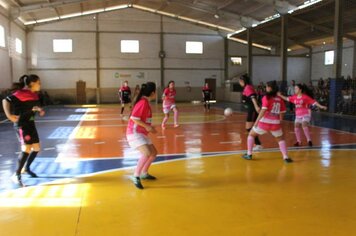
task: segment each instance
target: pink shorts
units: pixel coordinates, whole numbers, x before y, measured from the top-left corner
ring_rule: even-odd
[[[163,105],[163,112],[164,114],[168,114],[172,109],[176,107],[176,104],[170,104],[166,105]]]
[[[296,116],[295,121],[295,123],[304,123],[302,122],[310,123],[311,119],[311,117],[308,113],[308,115],[300,116]]]
[[[279,124],[270,124],[262,123],[260,122],[257,127],[253,127],[254,132],[255,132],[260,135],[262,135],[268,132],[269,132],[275,137],[279,137],[283,135],[283,130],[282,132],[281,125]]]

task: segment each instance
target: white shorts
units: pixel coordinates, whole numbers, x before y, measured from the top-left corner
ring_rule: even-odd
[[[310,123],[311,119],[311,116],[309,115],[306,115],[302,116],[296,116],[295,121],[295,123],[301,123],[305,122]]]
[[[280,137],[284,134],[283,133],[282,129],[277,130],[273,131],[269,130],[270,131],[267,131],[259,127],[255,127],[254,125],[253,130],[254,132],[260,135],[262,135],[268,132],[269,132],[275,137]]]
[[[127,134],[127,140],[130,146],[130,147],[135,149],[141,146],[146,145],[151,145],[152,143],[150,139],[145,135],[140,133],[136,133],[134,134]]]
[[[176,104],[171,104],[173,105],[163,106],[163,112],[164,114],[168,114],[172,109],[176,107]]]

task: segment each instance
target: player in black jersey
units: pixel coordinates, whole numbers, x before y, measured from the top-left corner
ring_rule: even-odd
[[[209,87],[208,83],[205,83],[205,85],[202,89],[202,93],[204,105],[205,111],[210,111],[210,103],[212,91]]]
[[[124,109],[126,104],[131,104],[131,90],[129,86],[128,88],[128,81],[125,81],[124,83],[119,90],[119,93],[121,105],[121,116],[123,116]]]
[[[40,142],[35,123],[35,114],[38,113],[42,117],[45,113],[41,107],[40,100],[37,92],[39,92],[41,87],[40,78],[36,75],[25,75],[20,78],[18,85],[16,83],[17,88],[15,92],[3,99],[3,108],[8,119],[13,122],[20,142],[22,151],[19,157],[17,169],[12,179],[22,186],[21,172],[24,166],[25,167],[24,171],[32,177],[37,177],[37,175],[29,168],[40,150]]]

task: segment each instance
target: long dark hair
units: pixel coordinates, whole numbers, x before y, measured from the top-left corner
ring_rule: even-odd
[[[239,79],[243,81],[244,81],[245,86],[251,84],[251,82],[250,78],[248,74],[245,74],[241,75]]]
[[[167,88],[169,88],[169,85],[172,83],[176,84],[175,83],[173,80],[172,80],[168,82]]]
[[[279,90],[277,83],[274,79],[273,81],[270,81],[266,83],[266,86],[270,87],[272,90],[268,92],[266,92],[266,95],[268,99],[273,98],[271,97],[276,97],[277,95],[277,93]]]
[[[134,105],[136,105],[138,101],[143,97],[141,96],[145,96],[149,97],[152,93],[156,91],[156,84],[153,82],[148,82],[146,83],[141,85],[141,88],[139,94],[138,94],[134,103]]]
[[[13,84],[12,89],[14,91],[23,89],[25,86],[30,87],[30,84],[36,82],[40,79],[39,76],[38,76],[34,74],[29,74],[31,75],[24,75],[19,78],[19,82]]]
[[[307,95],[312,98],[314,97],[313,91],[312,91],[308,88],[306,84],[300,84],[300,83],[296,85],[301,91],[302,93]]]

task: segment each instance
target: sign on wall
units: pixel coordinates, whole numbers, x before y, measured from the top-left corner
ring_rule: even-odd
[[[146,79],[146,72],[115,72],[114,74],[114,78],[119,79],[125,80],[134,79],[138,79],[142,80]]]

